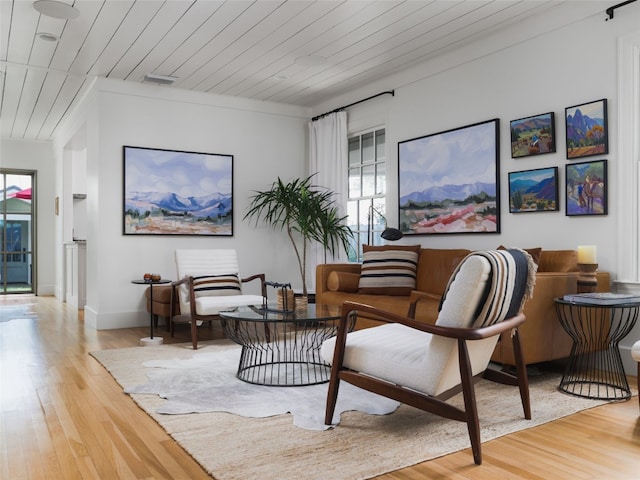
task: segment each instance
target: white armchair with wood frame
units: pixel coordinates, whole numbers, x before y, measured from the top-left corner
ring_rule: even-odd
[[[337,335],[323,343],[320,355],[332,365],[324,422],[329,426],[333,418],[340,382],[345,381],[362,388],[446,418],[466,422],[470,438],[475,464],[482,462],[480,432],[474,384],[483,378],[518,386],[525,418],[531,419],[528,378],[517,328],[525,321],[522,309],[526,300],[532,296],[536,267],[529,254],[521,250],[473,252],[463,260],[452,275],[441,304],[438,319],[434,325],[417,322],[412,318],[386,312],[370,306],[349,302],[343,304],[341,321]],[[492,353],[501,333],[510,331],[516,357],[516,374],[488,368]],[[380,326],[349,332],[350,319],[361,314],[386,322]],[[459,408],[446,401],[462,391],[465,407]]]
[[[197,349],[197,332],[198,324],[218,320],[220,311],[231,310],[241,306],[262,305],[266,296],[265,274],[257,274],[244,278],[239,278],[239,267],[236,249],[177,249],[175,252],[178,280],[172,283],[171,312],[174,312],[173,302],[178,302],[180,314],[172,316],[170,320],[170,331],[172,338],[174,334],[174,323],[190,323],[193,349]],[[242,284],[256,280],[260,281],[260,295],[242,293]]]

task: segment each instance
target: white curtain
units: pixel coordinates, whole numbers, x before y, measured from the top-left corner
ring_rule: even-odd
[[[347,120],[346,112],[342,111],[327,115],[315,121],[309,122],[310,144],[310,174],[316,174],[312,180],[313,184],[330,189],[335,193],[334,198],[342,216],[346,215],[346,208],[348,196],[348,180],[347,169],[348,153]],[[309,262],[307,269],[310,278],[308,283],[315,291],[315,271],[318,264],[325,263],[325,253],[322,247],[314,244],[309,255]],[[346,251],[336,252],[336,257],[326,259],[327,262],[347,262]]]

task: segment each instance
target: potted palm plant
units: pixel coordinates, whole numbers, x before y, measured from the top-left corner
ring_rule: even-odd
[[[317,242],[322,245],[326,252],[333,254],[341,248],[348,249],[349,241],[354,235],[345,222],[346,216],[340,216],[338,207],[334,199],[334,193],[327,189],[323,189],[311,183],[313,175],[303,179],[298,178],[285,183],[279,176],[268,191],[255,191],[244,219],[254,220],[256,225],[261,222],[270,225],[273,229],[286,231],[296,255],[302,282],[302,295],[306,298],[308,294],[306,278],[306,265],[307,251],[311,242]]]

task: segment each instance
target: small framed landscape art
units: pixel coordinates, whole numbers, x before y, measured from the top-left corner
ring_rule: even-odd
[[[509,172],[509,213],[537,212],[546,211],[559,211],[558,198],[558,167],[545,168],[514,172]]]
[[[233,156],[229,155],[123,146],[124,171],[123,212],[123,235],[196,235],[233,236]]]
[[[404,141],[398,143],[399,183],[399,228],[405,234],[500,233],[499,200],[499,119],[487,121]]]
[[[566,155],[567,159],[573,159],[597,155],[608,154],[608,148],[607,102],[607,98],[571,107],[565,108],[566,142]]]
[[[594,160],[594,161],[566,164],[566,216],[594,215],[607,215],[607,192],[608,188],[607,177],[607,160]]]
[[[555,121],[553,112],[552,112],[510,121],[511,146],[511,152],[512,158],[517,158],[548,153],[552,153],[556,151]]]

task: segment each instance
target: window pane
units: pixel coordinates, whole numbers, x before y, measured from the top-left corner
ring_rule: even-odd
[[[358,215],[358,209],[359,201],[349,201],[347,204],[347,214],[348,218],[347,220],[347,224],[350,229],[355,232],[355,231],[359,230]]]
[[[376,163],[376,195],[384,195],[386,192],[386,165],[383,161],[383,163]]]
[[[382,161],[386,158],[385,141],[385,130],[378,130],[376,133],[376,161]]]
[[[360,169],[361,168],[350,168],[349,171],[349,190],[348,194],[349,198],[356,198],[362,196],[362,195]]]
[[[362,171],[362,196],[373,196],[375,193],[375,165],[370,165],[368,166],[363,166]]]
[[[371,163],[375,161],[374,140],[374,136],[373,132],[362,135],[362,163]]]
[[[367,233],[369,229],[369,208],[371,204],[369,200],[363,200],[359,202],[359,211],[360,225],[360,229],[362,233],[362,241],[367,244]]]
[[[348,152],[348,163],[349,167],[355,166],[360,164],[360,138],[361,137],[357,136],[349,139]]]

